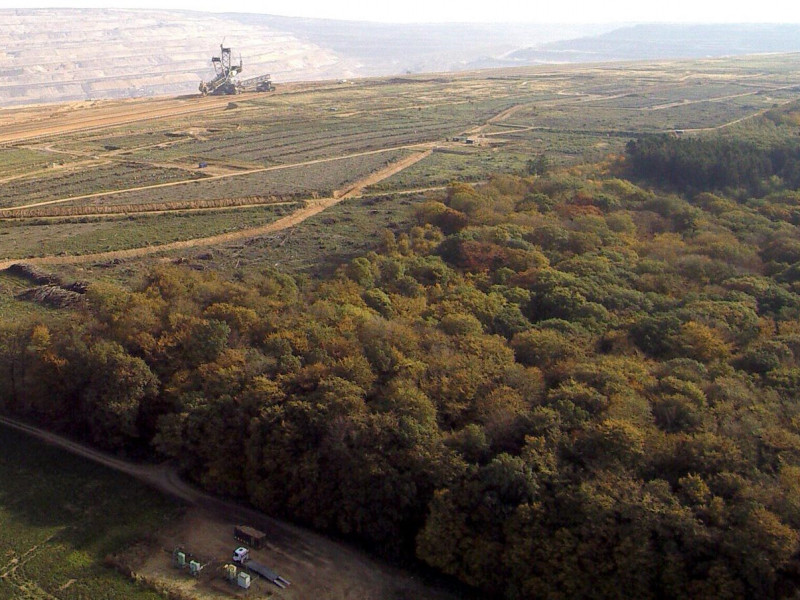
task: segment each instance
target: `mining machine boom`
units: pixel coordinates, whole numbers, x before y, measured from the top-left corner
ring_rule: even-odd
[[[209,81],[201,81],[199,89],[202,95],[230,95],[237,94],[243,91],[250,91],[269,92],[275,89],[269,74],[259,76],[239,81],[235,78],[243,71],[241,55],[238,64],[234,63],[231,56],[231,49],[220,44],[220,56],[212,57],[211,61],[215,71],[215,77]]]

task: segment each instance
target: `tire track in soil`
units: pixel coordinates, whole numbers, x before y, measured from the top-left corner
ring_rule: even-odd
[[[13,264],[21,262],[34,265],[51,265],[99,262],[117,259],[135,258],[158,253],[204,246],[214,246],[272,233],[293,227],[346,199],[358,196],[368,186],[377,183],[400,172],[432,154],[432,148],[425,151],[411,155],[395,162],[359,181],[344,192],[336,193],[330,198],[308,200],[306,206],[286,216],[263,226],[206,237],[186,240],[159,245],[80,255],[51,256],[11,259],[0,261],[0,270],[6,269]]]

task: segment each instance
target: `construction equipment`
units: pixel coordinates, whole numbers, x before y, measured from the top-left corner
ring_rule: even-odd
[[[227,580],[232,582],[236,581],[237,576],[238,574],[238,570],[236,566],[232,564],[225,564],[222,568],[223,571]]]
[[[238,541],[254,549],[259,549],[263,547],[267,539],[267,534],[263,532],[247,526],[240,525],[234,528],[234,538]]]
[[[202,81],[199,87],[199,91],[204,95],[212,94],[213,95],[234,94],[238,93],[237,85],[234,78],[242,71],[242,64],[241,57],[238,65],[232,63],[230,47],[224,47],[221,43],[220,48],[221,52],[219,56],[212,57],[211,60],[215,70],[215,77],[208,82]]]
[[[243,63],[240,55],[238,64],[232,63],[231,48],[220,44],[220,56],[214,56],[211,60],[215,70],[215,77],[209,81],[201,81],[199,89],[202,95],[233,95],[245,91],[269,92],[275,89],[269,74],[259,76],[239,81],[235,78],[243,71]]]
[[[271,80],[271,75],[267,74],[243,80],[239,84],[242,90],[245,91],[270,92],[276,90]]]
[[[241,565],[243,568],[253,572],[283,589],[287,587],[291,582],[280,576],[268,567],[250,558],[249,550],[243,547],[239,547],[234,550],[232,558],[234,563]]]

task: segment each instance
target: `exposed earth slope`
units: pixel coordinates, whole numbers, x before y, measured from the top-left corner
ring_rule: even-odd
[[[221,41],[233,49],[233,58],[238,62],[240,52],[244,67],[242,79],[270,73],[277,82],[345,78],[465,69],[475,63],[534,45],[607,31],[611,26],[584,25],[486,24],[422,24],[394,25],[314,19],[298,19],[248,14],[216,14],[196,12],[125,9],[0,9],[0,106],[78,100],[196,93],[200,80],[213,78],[211,55],[218,55]]]
[[[292,34],[265,25],[250,25],[217,15],[190,12],[98,9],[44,9],[40,10],[0,10],[0,57],[4,65],[0,72],[0,106],[40,102],[101,98],[196,93],[200,80],[214,77],[210,57],[219,54],[219,45],[224,39],[237,55],[241,52],[244,65],[243,78],[268,73],[281,80],[315,79],[345,75],[351,71],[350,65],[331,51],[308,41],[302,41]]]

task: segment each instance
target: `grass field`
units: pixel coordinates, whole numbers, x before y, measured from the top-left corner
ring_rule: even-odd
[[[514,148],[505,148],[501,151],[488,152],[483,149],[462,148],[435,152],[432,156],[386,180],[368,188],[369,192],[379,192],[430,187],[445,185],[453,181],[475,181],[485,178],[488,173],[497,173],[510,172],[519,174],[524,172],[525,162],[530,153],[514,152]]]
[[[6,183],[0,190],[0,207],[14,206],[22,203],[26,204],[117,189],[121,187],[135,187],[188,179],[198,179],[204,176],[176,168],[167,169],[124,161],[106,163],[95,167],[64,171],[32,178],[19,179]]]
[[[139,214],[114,218],[96,217],[56,219],[33,219],[16,222],[0,223],[0,254],[9,258],[22,258],[66,253],[78,255],[98,251],[112,251],[215,235],[271,222],[291,212],[298,207],[299,203],[283,203],[276,205],[268,205],[221,210],[159,214]]]
[[[27,317],[34,317],[57,309],[45,307],[34,303],[18,300],[14,297],[24,289],[31,287],[31,283],[6,271],[0,271],[0,319],[12,322],[16,322]],[[0,489],[2,489],[2,484],[0,484]]]
[[[385,229],[402,230],[413,222],[414,206],[423,200],[420,194],[404,196],[384,194],[372,197],[358,198],[346,200],[288,230],[217,248],[214,253],[214,267],[224,271],[230,271],[242,265],[257,268],[267,266],[274,267],[284,271],[317,273],[330,271],[339,265],[374,248]],[[132,274],[124,272],[125,264],[111,270],[123,278]],[[105,269],[107,277],[110,269]]]
[[[64,155],[58,156],[48,155],[48,153],[27,148],[4,147],[0,149],[0,178],[12,177],[16,175],[23,174],[32,170],[45,168],[56,162],[64,162],[64,157],[69,161],[76,159]]]
[[[0,518],[0,600],[40,599],[79,600],[154,600],[162,596],[132,581],[103,564],[106,557],[150,536],[179,515],[180,508],[137,482],[38,442],[5,427],[0,426]]]
[[[181,185],[143,189],[112,194],[103,194],[90,198],[65,202],[66,206],[97,205],[129,205],[143,203],[167,203],[171,201],[210,200],[255,196],[274,196],[283,197],[302,196],[307,198],[313,195],[329,195],[333,190],[341,188],[394,160],[404,156],[407,152],[400,150],[388,151],[275,170],[238,174],[232,177],[192,181]]]

